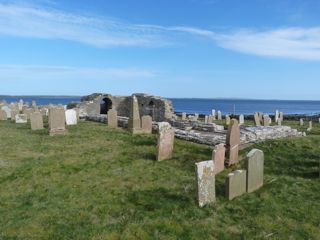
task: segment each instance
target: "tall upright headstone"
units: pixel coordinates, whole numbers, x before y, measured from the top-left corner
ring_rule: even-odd
[[[244,120],[244,116],[242,113],[239,117],[239,125],[244,125],[245,121]]]
[[[182,114],[181,120],[182,118],[182,121],[185,121],[187,117],[186,113],[184,111]]]
[[[212,109],[211,114],[215,120],[216,117],[216,110],[214,109]]]
[[[219,112],[218,110],[217,115],[218,120],[222,120],[222,114],[220,110]]]
[[[304,125],[304,121],[301,117],[300,122],[300,126],[303,126]]]
[[[66,123],[68,125],[77,125],[78,117],[77,119],[77,114],[76,110],[72,109],[69,109],[65,111]]]
[[[282,123],[284,120],[284,114],[285,113],[281,112],[279,114],[279,119]]]
[[[66,123],[65,112],[64,108],[58,107],[53,107],[49,109],[49,132],[50,136],[61,135],[65,135],[67,134]]]
[[[213,123],[214,120],[212,115],[209,115],[208,118],[208,122],[209,124]]]
[[[249,193],[254,191],[258,189],[263,186],[264,165],[264,155],[263,151],[257,149],[253,149],[248,153],[246,161],[247,179],[247,192]]]
[[[31,129],[34,130],[40,130],[44,128],[43,123],[43,117],[41,113],[39,112],[35,112],[30,114]]]
[[[208,116],[206,114],[205,119],[204,123],[205,122],[206,125],[208,122]]]
[[[229,166],[237,163],[238,161],[239,148],[240,140],[240,130],[238,122],[236,119],[232,119],[230,124],[228,128],[227,136],[226,140],[227,154],[228,164]]]
[[[131,101],[130,111],[129,115],[128,126],[129,131],[134,134],[141,133],[141,121],[140,117],[139,106],[137,98],[135,95],[133,95]]]
[[[214,170],[215,174],[217,174],[223,171],[225,167],[225,154],[226,150],[224,144],[219,144],[214,147],[212,154],[212,159],[214,163]]]
[[[261,126],[260,117],[259,118],[259,113],[256,112],[254,115],[254,119],[256,127],[257,126]]]
[[[231,120],[229,115],[227,115],[225,116],[226,124],[226,125],[230,125],[230,122]]]
[[[309,121],[309,129],[308,127],[307,131],[311,131],[313,129],[313,125],[312,121]]]
[[[166,159],[171,158],[173,150],[175,133],[174,130],[169,123],[165,122],[160,122],[159,124],[158,122],[159,130],[159,134],[157,144],[157,161],[161,161]]]
[[[21,111],[23,110],[23,107],[24,103],[22,99],[21,98],[18,104],[18,110]]]
[[[107,113],[107,125],[111,128],[117,128],[118,126],[118,122],[117,115],[118,115],[116,110],[114,109],[110,109]]]
[[[275,113],[275,121],[277,124],[279,117],[279,110],[276,110]]]
[[[214,203],[216,201],[215,186],[215,182],[214,165],[213,161],[202,161],[204,162],[199,162],[195,164],[196,169],[197,189],[197,194],[199,207],[203,207],[208,204]]]
[[[152,134],[152,117],[148,115],[144,115],[146,116],[142,116],[141,123],[142,121],[142,132],[145,134]]]

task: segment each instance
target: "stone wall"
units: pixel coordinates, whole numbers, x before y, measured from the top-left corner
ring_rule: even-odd
[[[109,94],[91,94],[93,95],[86,96],[81,99],[82,102],[78,106],[80,110],[80,116],[83,117],[103,114],[107,114],[107,111],[111,108],[115,108],[117,111],[119,116],[128,117],[130,104],[132,97],[130,96],[113,96]],[[171,120],[174,116],[174,112],[171,101],[163,98],[149,95],[145,94],[133,94],[137,97],[139,105],[140,116],[146,115],[150,115],[156,121],[162,121]]]

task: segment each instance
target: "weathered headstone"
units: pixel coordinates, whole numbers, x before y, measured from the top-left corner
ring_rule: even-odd
[[[300,126],[303,126],[304,125],[304,121],[301,117],[300,122]]]
[[[205,119],[204,123],[205,122],[206,125],[208,122],[208,116],[206,114]]]
[[[135,95],[132,96],[132,97],[130,109],[128,124],[128,128],[131,133],[136,134],[141,133],[141,122],[139,108],[138,101]]]
[[[50,136],[61,135],[65,135],[67,134],[67,130],[65,124],[66,123],[65,112],[64,108],[57,107],[53,107],[49,109],[49,132]]]
[[[282,123],[284,120],[284,113],[282,112],[279,113],[279,118]]]
[[[239,117],[239,125],[243,125],[245,123],[244,116],[242,113]]]
[[[226,178],[226,197],[230,200],[235,199],[233,198],[243,195],[245,192],[246,194],[246,185],[247,175],[246,170],[235,170],[227,175]]]
[[[275,113],[275,122],[277,123],[279,119],[279,110],[276,110]]]
[[[265,127],[266,126],[270,126],[270,117],[268,115],[264,115],[263,122]]]
[[[1,109],[2,111],[3,109],[6,113],[7,117],[7,119],[11,119],[11,113],[12,111],[10,107],[6,106],[2,106]]]
[[[77,114],[76,110],[72,109],[69,109],[65,111],[66,123],[68,125],[77,125]]]
[[[212,109],[211,114],[215,120],[216,117],[216,110],[214,109]]]
[[[145,134],[152,134],[152,117],[148,115],[144,115],[146,116],[143,116],[141,120],[142,124],[142,132]]]
[[[213,123],[214,120],[212,115],[209,115],[208,119],[208,123]]]
[[[253,149],[248,153],[246,161],[247,179],[247,192],[249,193],[254,191],[258,189],[263,186],[264,165],[264,155],[263,151],[257,149]]]
[[[28,122],[28,119],[26,114],[16,114],[15,118],[15,122],[18,124],[21,124],[19,123],[23,124]]]
[[[213,161],[204,161],[195,164],[196,166],[197,191],[198,201],[199,207],[202,207],[208,204],[214,203],[216,201],[215,186],[215,182],[214,165]]]
[[[6,111],[1,109],[0,112],[0,120],[2,121],[6,121],[7,119],[7,115]]]
[[[171,158],[173,150],[174,142],[174,138],[175,134],[174,130],[169,123],[165,122],[160,122],[159,124],[158,122],[159,130],[159,134],[157,144],[157,161],[161,161],[166,159]]]
[[[195,113],[193,120],[194,121],[198,121],[199,115],[198,113]]]
[[[220,110],[219,112],[218,110],[217,115],[218,120],[222,120],[222,114]]]
[[[182,117],[181,117],[183,121],[185,121],[187,117],[186,113],[184,111],[182,114]]]
[[[229,166],[237,163],[238,161],[239,148],[240,140],[240,130],[238,122],[236,119],[232,119],[230,124],[228,128],[227,136],[226,140],[227,154],[228,164]]]
[[[225,116],[226,124],[226,125],[230,125],[230,122],[231,120],[229,115],[227,115]]]
[[[257,126],[261,126],[260,117],[259,118],[259,113],[256,112],[254,115],[255,125]]]
[[[40,130],[44,128],[43,125],[43,117],[41,113],[39,112],[35,112],[30,114],[31,129],[34,130]]]
[[[118,122],[117,115],[118,115],[116,110],[114,109],[110,109],[107,114],[107,125],[111,128],[117,128],[118,126]]]
[[[307,131],[311,131],[313,129],[313,125],[312,121],[309,121],[309,129],[308,127]]]
[[[23,110],[23,107],[24,103],[22,99],[21,98],[18,104],[18,110],[21,111]]]
[[[18,113],[18,111],[16,110],[12,110],[11,113],[11,120],[14,121],[15,121],[15,117]]]
[[[225,154],[226,150],[224,144],[220,144],[215,146],[213,151],[212,154],[212,159],[214,163],[214,170],[215,174],[217,174],[223,171],[225,167]]]

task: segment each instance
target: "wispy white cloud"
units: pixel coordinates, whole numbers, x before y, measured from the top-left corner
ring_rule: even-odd
[[[155,71],[133,68],[84,68],[61,66],[52,66],[30,65],[0,65],[0,80],[26,80],[30,79],[35,80],[62,80],[60,79],[69,80],[103,80],[107,81],[110,80],[133,79],[138,79],[151,78],[156,76]]]
[[[291,27],[265,30],[235,30],[231,32],[219,32],[198,28],[186,26],[166,26],[142,24],[133,24],[114,19],[102,17],[72,14],[50,8],[20,5],[21,4],[0,4],[0,34],[21,37],[52,39],[62,39],[86,44],[103,48],[119,46],[158,47],[168,46],[177,44],[181,38],[189,38],[192,36],[198,36],[207,39],[216,45],[224,48],[243,53],[262,56],[281,57],[294,59],[311,60],[320,60],[320,27],[306,28],[289,28]]]

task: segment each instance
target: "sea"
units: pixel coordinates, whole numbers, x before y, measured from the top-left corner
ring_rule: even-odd
[[[277,109],[287,115],[301,114],[302,115],[316,115],[320,114],[320,101],[294,100],[274,100],[230,99],[209,99],[187,98],[169,98],[172,102],[175,112],[185,112],[190,114],[195,113],[209,115],[212,109],[219,110],[221,111],[223,115],[228,114],[238,114],[251,115],[255,112],[262,112],[266,114],[274,114]],[[81,97],[73,96],[0,96],[0,101],[4,100],[9,103],[18,101],[22,99],[26,102],[31,103],[34,99],[38,105],[55,104],[61,104],[65,105],[71,102],[80,102]]]

